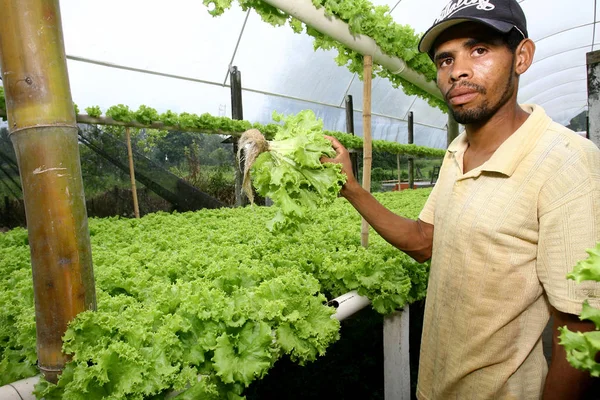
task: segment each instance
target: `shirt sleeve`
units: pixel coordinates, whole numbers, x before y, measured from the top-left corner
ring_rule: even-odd
[[[436,183],[422,210],[419,215],[418,219],[424,222],[429,224],[434,225],[436,201],[438,196],[439,189],[439,185]],[[448,152],[447,152],[442,163],[438,177],[437,182],[440,182],[443,178],[446,167],[447,161],[450,157]]]
[[[577,262],[588,257],[586,250],[593,248],[600,239],[600,175],[600,157],[596,147],[591,158],[584,154],[575,156],[565,162],[563,167],[544,186],[540,194],[539,221],[539,235],[537,265],[538,277],[544,288],[551,305],[562,312],[580,315],[583,301],[587,299],[592,306],[600,307],[600,282],[587,281],[579,283],[567,279],[566,275],[572,271]]]
[[[434,225],[435,207],[438,189],[437,191],[437,185],[435,185],[418,217],[422,221],[429,224]]]

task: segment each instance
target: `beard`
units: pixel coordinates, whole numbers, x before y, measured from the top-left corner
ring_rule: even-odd
[[[513,93],[515,84],[514,61],[511,65],[511,69],[503,92],[499,100],[494,104],[490,104],[489,100],[485,100],[479,107],[472,109],[463,109],[462,106],[458,109],[453,109],[449,103],[446,95],[446,101],[449,110],[456,122],[463,125],[472,124],[479,124],[484,123],[491,119],[510,99]],[[455,85],[472,89],[483,95],[487,94],[487,90],[485,87],[472,83],[467,83]],[[451,90],[455,88],[454,85]]]

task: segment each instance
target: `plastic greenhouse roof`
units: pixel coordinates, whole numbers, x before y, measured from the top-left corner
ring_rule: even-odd
[[[154,0],[60,0],[69,72],[73,98],[81,110],[88,106],[99,105],[103,110],[120,102],[135,110],[142,103],[162,111],[202,113],[230,116],[229,66],[236,65],[242,73],[244,119],[270,123],[272,111],[294,113],[307,108],[313,109],[324,121],[326,129],[345,131],[344,98],[350,93],[354,100],[356,133],[362,135],[362,82],[344,67],[338,67],[334,60],[336,51],[313,51],[312,38],[304,34],[294,34],[289,27],[273,27],[261,21],[254,11],[244,12],[236,5],[222,16],[213,18],[200,0],[180,0],[173,2]],[[596,28],[600,13],[596,8],[596,0],[521,0],[521,4],[527,16],[530,36],[536,43],[537,49],[533,65],[521,80],[519,102],[540,104],[554,120],[564,124],[587,108],[586,53],[598,47]],[[378,78],[373,80],[373,138],[407,143],[407,112],[414,111],[416,144],[444,148],[446,144],[446,115],[415,96],[408,96],[384,79]],[[396,22],[411,25],[417,33],[424,32],[439,14],[448,0],[370,0],[377,5],[388,5]],[[85,62],[81,59],[92,60],[191,78],[195,81],[160,76]]]

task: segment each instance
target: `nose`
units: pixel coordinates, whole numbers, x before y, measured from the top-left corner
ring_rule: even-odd
[[[456,82],[462,79],[467,79],[471,78],[472,74],[472,70],[469,62],[465,57],[457,55],[453,61],[452,67],[450,75],[451,82]]]

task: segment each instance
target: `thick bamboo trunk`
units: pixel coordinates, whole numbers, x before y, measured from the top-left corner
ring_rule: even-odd
[[[46,379],[55,382],[67,359],[61,352],[62,338],[69,322],[81,311],[95,309],[96,304],[90,245],[78,147],[77,130],[68,79],[58,0],[0,0],[0,65],[5,90],[9,128],[19,165],[28,229],[33,275],[36,316],[38,363]]]
[[[372,56],[364,56],[364,67],[363,78],[364,82],[363,93],[363,178],[362,185],[364,189],[370,192],[371,180],[372,152],[371,127],[371,103],[372,81]],[[368,247],[369,224],[363,217],[362,221],[361,238],[361,243],[364,248]]]

